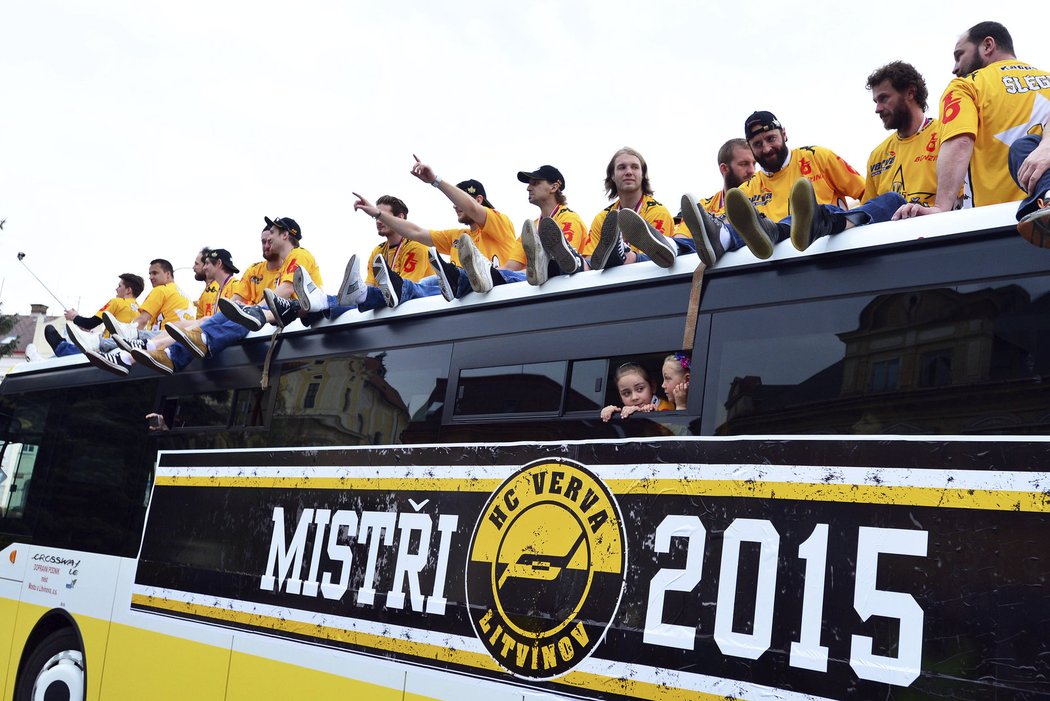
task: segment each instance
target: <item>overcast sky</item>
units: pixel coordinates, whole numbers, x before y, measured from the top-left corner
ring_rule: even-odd
[[[145,273],[150,259],[160,257],[187,268],[201,245],[229,248],[240,268],[260,259],[258,237],[265,216],[295,217],[332,291],[351,252],[367,253],[378,241],[371,218],[352,211],[352,189],[371,198],[391,193],[404,199],[416,224],[447,229],[457,224],[447,199],[409,174],[414,152],[447,180],[480,179],[496,207],[517,224],[536,214],[515,174],[551,162],[565,174],[569,204],[588,222],[604,205],[604,168],[614,150],[628,144],[645,154],[656,196],[675,212],[683,191],[706,197],[721,187],[714,154],[726,139],[741,135],[744,118],[755,109],[770,109],[785,123],[791,147],[819,144],[833,149],[859,170],[885,134],[864,84],[871,70],[895,58],[912,62],[927,78],[932,113],[952,70],[952,50],[959,33],[980,20],[999,19],[1012,31],[1019,58],[1044,68],[1050,65],[1038,18],[988,14],[1002,6],[960,1],[944,12],[909,3],[776,2],[422,2],[116,1],[3,0],[0,10],[0,218],[6,217],[0,265],[4,313],[27,312],[31,302],[59,306],[16,259],[16,252],[63,302],[90,315],[111,296],[119,272]],[[188,269],[175,277],[192,301],[200,290]]]

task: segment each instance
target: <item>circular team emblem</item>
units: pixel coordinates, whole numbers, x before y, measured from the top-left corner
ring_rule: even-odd
[[[495,660],[514,675],[532,679],[549,679],[567,673],[587,657],[603,637],[618,608],[623,589],[626,565],[625,536],[621,515],[613,495],[595,475],[578,464],[560,460],[537,462],[522,468],[496,489],[483,509],[472,538],[466,574],[468,609],[475,632]]]

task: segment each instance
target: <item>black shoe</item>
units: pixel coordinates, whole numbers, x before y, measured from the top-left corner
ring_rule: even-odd
[[[782,238],[778,226],[764,215],[758,213],[745,193],[737,188],[731,188],[726,194],[725,202],[727,218],[752,253],[759,259],[767,259],[773,254],[773,245]]]
[[[555,220],[549,217],[545,217],[540,220],[538,236],[543,247],[550,258],[557,266],[562,274],[572,274],[584,269],[582,256],[572,246],[567,239]]]
[[[247,306],[226,298],[220,298],[218,301],[218,309],[229,319],[243,326],[251,331],[257,331],[263,328],[266,322],[265,317],[261,309],[256,306]]]
[[[275,324],[279,329],[283,329],[299,317],[300,305],[296,300],[288,300],[276,294],[273,290],[269,288],[263,291],[267,306],[273,315]]]
[[[402,278],[391,271],[384,257],[380,253],[373,261],[373,273],[378,287],[388,307],[395,308],[399,305],[402,289]]]
[[[626,248],[620,234],[618,224],[618,210],[608,210],[600,231],[598,243],[592,253],[590,261],[591,269],[603,269],[623,265],[626,261]]]
[[[633,210],[620,210],[617,214],[618,224],[625,242],[637,249],[647,256],[660,267],[667,268],[673,266],[677,253],[677,248],[672,242]]]
[[[790,237],[794,247],[800,251],[804,251],[818,238],[839,233],[845,229],[847,219],[843,214],[830,212],[822,206],[818,205],[811,181],[806,178],[799,178],[792,187],[789,198],[791,211]]]
[[[58,354],[58,347],[64,340],[60,332],[54,327],[49,324],[44,327],[44,335],[46,340],[52,349],[54,353]]]
[[[721,243],[721,234],[722,224],[699,206],[694,196],[685,193],[681,200],[681,210],[682,218],[696,245],[697,253],[707,268],[712,267],[724,255],[725,251]]]
[[[130,353],[134,350],[145,350],[146,346],[146,341],[138,338],[130,339],[117,335],[111,335],[111,338],[120,349]]]
[[[428,250],[428,258],[432,268],[438,280],[439,287],[442,295],[447,301],[451,301],[455,299],[459,281],[459,268],[451,263],[444,260],[440,255],[436,248],[430,247]]]

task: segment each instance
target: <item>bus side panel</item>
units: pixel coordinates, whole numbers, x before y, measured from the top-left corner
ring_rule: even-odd
[[[150,699],[154,701],[183,701],[190,698],[196,701],[224,701],[230,653],[225,649],[188,639],[131,626],[114,624],[111,634],[101,699],[112,701]]]
[[[17,670],[17,657],[12,661],[12,638],[18,607],[19,583],[0,579],[0,698],[8,699],[13,692],[14,680],[13,674],[8,671],[13,661],[13,669]]]
[[[130,610],[131,590],[136,564],[133,560],[122,561],[113,610],[113,620],[102,685],[104,701],[127,699],[132,700],[147,699],[182,701],[189,698],[195,701],[222,701],[225,697],[232,637],[229,632],[220,628],[136,613]]]
[[[265,699],[309,698],[314,699],[367,699],[371,701],[401,701],[404,697],[405,671],[386,661],[272,639],[265,639],[252,636],[236,636],[230,666],[229,691],[225,701],[258,701]]]

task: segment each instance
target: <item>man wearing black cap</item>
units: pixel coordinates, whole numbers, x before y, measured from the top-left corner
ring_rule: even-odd
[[[856,225],[888,220],[904,200],[899,194],[891,193],[877,197],[850,211],[846,212],[846,197],[860,199],[864,192],[864,181],[861,175],[831,150],[818,146],[809,146],[788,150],[786,131],[774,114],[758,110],[745,120],[745,134],[760,169],[748,182],[726,193],[727,218],[753,253],[763,259],[771,256],[774,244],[789,236],[797,250],[805,250],[814,239],[839,232]]]
[[[584,269],[583,251],[587,242],[587,230],[579,215],[567,207],[567,200],[564,194],[565,180],[560,170],[550,165],[544,165],[534,171],[521,171],[517,173],[518,181],[527,184],[528,201],[539,208],[540,216],[535,220],[526,220],[522,230],[521,241],[527,260],[526,277],[530,284],[539,285],[546,281],[550,275],[569,274]]]
[[[436,274],[417,283],[405,279],[393,272],[383,258],[378,256],[371,262],[378,289],[367,287],[365,300],[358,304],[358,309],[363,311],[384,306],[394,307],[409,299],[440,294],[450,301],[470,291],[488,292],[495,284],[525,280],[525,255],[508,216],[494,209],[488,200],[482,183],[472,179],[454,185],[438,177],[433,169],[417,159],[410,172],[420,180],[440,190],[451,202],[460,224],[468,225],[466,229],[432,230],[390,215],[358,194],[354,207],[386,225],[405,238],[429,246],[429,257]],[[494,257],[505,266],[498,269],[491,262]],[[451,264],[443,260],[439,254],[450,255]]]

